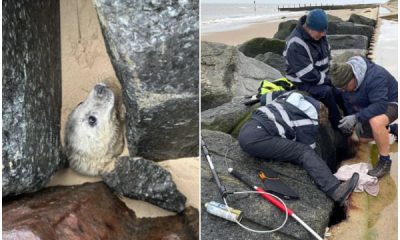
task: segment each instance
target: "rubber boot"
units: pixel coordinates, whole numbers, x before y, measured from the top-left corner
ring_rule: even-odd
[[[332,193],[331,193],[327,195],[336,202],[339,203],[340,206],[343,206],[345,202],[350,195],[354,190],[357,185],[359,179],[359,175],[358,173],[354,173],[350,179],[340,184]]]
[[[368,170],[368,175],[379,178],[383,177],[385,175],[390,172],[390,170],[392,162],[391,160],[383,160],[379,158],[379,160],[376,167],[373,169],[369,171]]]

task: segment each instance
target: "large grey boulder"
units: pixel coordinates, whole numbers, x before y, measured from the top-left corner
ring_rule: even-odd
[[[329,35],[328,34],[327,39],[331,48],[331,50],[342,49],[367,49],[368,47],[368,39],[366,36],[360,35]]]
[[[150,1],[94,0],[107,49],[117,76],[122,85],[124,101],[127,111],[126,115],[128,148],[131,156],[139,155],[152,160],[160,160],[198,155],[198,41],[199,37],[198,26],[198,1]]]
[[[60,161],[60,126],[61,102],[60,13],[59,0],[40,0],[36,1],[14,0],[6,0],[2,2],[3,14],[2,21],[3,33],[3,100],[2,111],[3,115],[2,146],[2,196],[15,195],[22,193],[35,191],[45,186],[53,172],[57,169]]]
[[[284,201],[291,209],[322,237],[328,224],[329,218],[332,212],[333,202],[327,198],[325,194],[317,188],[305,171],[298,166],[288,163],[281,163],[258,159],[250,157],[241,150],[237,141],[227,134],[216,131],[202,130],[202,136],[210,151],[213,160],[214,166],[224,186],[230,191],[247,191],[251,189],[229,174],[226,167],[232,167],[248,177],[253,182],[258,185],[262,184],[257,175],[257,170],[268,167],[280,173],[280,178],[300,195],[300,200]],[[284,221],[284,214],[257,194],[239,194],[237,195],[229,195],[227,199],[229,206],[240,210],[244,212],[246,218],[251,220],[243,223],[257,229],[264,230],[278,227]],[[236,224],[214,216],[208,213],[202,207],[201,230],[202,239],[254,239],[259,238],[259,234],[246,231],[241,228]],[[205,158],[202,156],[201,169],[201,201],[202,205],[210,201],[223,202],[214,181],[208,164]],[[263,239],[313,239],[313,237],[299,224],[290,217],[285,226],[277,232],[263,235]],[[252,224],[251,221],[259,223],[260,224]]]
[[[185,207],[186,197],[178,191],[176,185],[173,181],[170,173],[152,161],[144,159],[135,159],[131,157],[125,156],[117,159],[114,169],[102,176],[105,183],[112,189],[118,193],[130,198],[147,201],[168,210],[178,212],[182,212]]]
[[[221,131],[227,133],[231,133],[241,121],[243,121],[245,117],[253,111],[255,107],[247,106],[243,103],[249,100],[242,97],[232,98],[232,101],[229,102],[215,108],[209,109],[201,113],[201,125],[202,129]]]
[[[361,56],[366,57],[368,50],[364,49],[340,49],[336,50],[332,50],[331,52],[332,60],[334,62],[346,62],[350,57],[357,56]]]
[[[281,73],[277,70],[253,58],[247,57],[234,47],[218,43],[202,42],[201,53],[201,89],[202,93],[201,100],[202,111],[216,107],[230,101],[234,96],[243,96],[256,94],[261,80],[269,79],[272,80],[282,77]]]
[[[373,19],[363,16],[352,13],[348,21],[351,22],[360,24],[367,25],[374,27],[376,26],[376,21],[377,20]]]
[[[362,35],[368,37],[369,40],[374,32],[374,27],[369,26],[360,24],[356,24],[351,22],[329,22],[328,26],[328,30],[327,34],[330,35]]]
[[[255,58],[256,59],[278,70],[283,75],[285,75],[287,66],[286,65],[286,61],[284,57],[282,55],[270,52],[268,52],[266,53],[257,55]]]
[[[339,17],[328,14],[327,13],[328,21],[329,22],[343,22],[344,20]]]
[[[260,37],[258,38],[254,38],[239,45],[238,48],[244,55],[254,58],[256,56],[260,54],[263,54],[267,52],[271,52],[282,55],[283,52],[285,47],[286,42],[282,40],[265,38]]]
[[[283,22],[279,23],[278,31],[279,32],[275,33],[274,38],[284,40],[288,37],[295,27],[296,27],[298,20],[290,20]]]

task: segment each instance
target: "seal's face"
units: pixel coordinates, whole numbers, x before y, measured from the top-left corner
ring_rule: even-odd
[[[122,113],[119,111],[121,102],[117,93],[117,96],[110,87],[103,83],[98,83],[90,92],[86,100],[78,105],[71,113],[68,118],[65,131],[65,139],[66,151],[70,164],[71,168],[85,175],[98,175],[104,167],[108,163],[122,152],[124,144],[123,131],[123,120]]]

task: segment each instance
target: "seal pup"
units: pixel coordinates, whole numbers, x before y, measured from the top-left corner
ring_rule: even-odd
[[[85,101],[78,104],[68,117],[65,128],[64,140],[65,146],[64,150],[67,156],[70,167],[81,174],[91,176],[97,176],[102,174],[108,168],[113,168],[115,158],[122,153],[124,146],[124,115],[125,113],[120,88],[109,80],[96,84],[89,94]]]

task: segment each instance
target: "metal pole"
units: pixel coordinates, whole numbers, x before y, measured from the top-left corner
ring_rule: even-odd
[[[223,198],[225,198],[228,193],[227,193],[226,189],[221,183],[216,171],[212,162],[212,160],[207,147],[202,137],[201,138],[201,143],[203,151],[204,154],[207,160],[212,173],[214,179],[216,183]]]
[[[273,197],[267,194],[263,194],[263,193],[267,193],[261,188],[256,186],[245,176],[235,170],[231,168],[227,169],[231,174],[251,188],[255,189],[256,191],[261,193],[260,195],[278,208],[283,212],[287,211],[288,215],[291,216],[298,222],[308,231],[316,238],[319,240],[324,240],[317,233],[304,222],[289,208],[286,209],[282,204],[282,203],[277,200]]]

